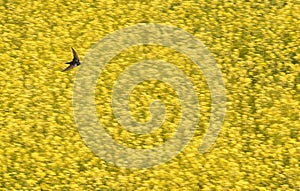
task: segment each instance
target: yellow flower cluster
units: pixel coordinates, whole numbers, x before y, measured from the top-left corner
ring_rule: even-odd
[[[193,0],[185,1],[177,0],[129,1],[121,0],[99,1],[84,0],[64,1],[21,1],[0,1],[0,59],[0,190],[251,190],[300,190],[300,146],[299,121],[300,57],[299,46],[300,4],[293,0]],[[124,130],[115,118],[111,106],[111,94],[114,83],[120,74],[129,66],[144,59],[160,59],[174,64],[184,72],[192,83],[199,99],[200,115],[198,126],[193,138],[181,153],[168,162],[154,167],[142,169],[133,169],[116,166],[96,156],[81,138],[74,120],[72,104],[72,92],[77,69],[64,73],[60,71],[66,67],[64,63],[71,60],[70,47],[75,47],[81,60],[92,46],[107,35],[115,31],[139,23],[158,23],[180,28],[192,34],[204,43],[207,48],[214,56],[222,73],[226,88],[226,117],[220,133],[216,141],[208,152],[200,154],[198,149],[209,123],[211,104],[210,92],[203,74],[187,56],[167,47],[155,46],[136,46],[124,51],[111,60],[98,79],[95,100],[98,117],[108,134],[119,144],[137,150],[155,148],[174,136],[182,113],[180,100],[171,86],[160,81],[151,80],[138,84],[133,90],[130,96],[129,106],[133,120],[145,123],[151,119],[149,105],[154,100],[160,99],[166,106],[166,118],[160,129],[148,134],[140,135]]]

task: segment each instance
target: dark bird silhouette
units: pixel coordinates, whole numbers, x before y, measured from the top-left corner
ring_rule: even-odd
[[[73,55],[73,60],[70,62],[65,63],[70,65],[61,72],[63,72],[73,69],[75,67],[80,65],[81,64],[79,60],[78,56],[75,50],[71,47]]]

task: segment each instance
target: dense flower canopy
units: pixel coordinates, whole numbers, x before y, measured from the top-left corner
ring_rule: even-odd
[[[299,92],[299,65],[300,57],[299,46],[300,4],[293,0],[282,1],[268,0],[234,0],[144,1],[125,1],[121,0],[109,1],[27,1],[0,1],[0,53],[1,59],[0,74],[0,187],[6,190],[182,190],[242,190],[300,190],[300,177]],[[134,149],[149,149],[161,144],[175,133],[181,113],[180,101],[172,87],[160,81],[152,80],[138,84],[132,92],[129,105],[132,117],[138,121],[146,121],[150,119],[149,104],[156,99],[161,99],[165,104],[167,111],[166,122],[156,132],[145,135],[136,135],[123,129],[112,113],[110,96],[113,83],[126,67],[143,59],[157,58],[173,63],[186,73],[193,84],[200,101],[201,114],[198,127],[192,140],[180,154],[165,164],[145,169],[130,169],[118,167],[99,158],[85,145],[78,132],[72,109],[72,91],[77,68],[65,73],[60,72],[72,58],[70,47],[74,47],[82,59],[94,44],[112,32],[139,23],[159,23],[180,28],[190,33],[200,40],[214,56],[222,73],[226,87],[227,105],[226,116],[221,132],[209,152],[201,154],[197,151],[208,125],[211,102],[209,89],[203,75],[186,56],[167,47],[155,46],[135,46],[121,53],[111,60],[98,80],[95,99],[99,119],[107,131],[118,143]]]

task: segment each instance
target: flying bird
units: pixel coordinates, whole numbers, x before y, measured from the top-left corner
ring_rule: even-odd
[[[73,60],[70,62],[65,63],[70,65],[61,72],[63,72],[73,69],[75,67],[80,65],[81,64],[79,60],[78,56],[75,50],[71,47],[73,55]]]

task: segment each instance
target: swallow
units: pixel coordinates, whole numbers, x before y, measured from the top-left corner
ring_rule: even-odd
[[[70,65],[61,72],[63,72],[73,69],[75,67],[79,66],[81,64],[79,60],[78,56],[75,50],[71,47],[73,55],[73,60],[70,62],[65,63]]]

